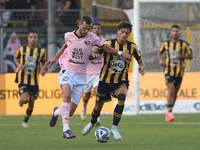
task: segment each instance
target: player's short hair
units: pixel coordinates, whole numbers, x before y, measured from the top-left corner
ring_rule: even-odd
[[[30,30],[28,33],[29,36],[30,33],[34,33],[36,34],[38,33],[34,30]]]
[[[102,27],[100,23],[97,22],[93,24],[91,28],[92,30],[93,28],[93,26],[96,25],[100,26],[102,30]]]
[[[118,30],[126,28],[129,30],[129,34],[132,30],[132,24],[130,22],[126,21],[124,21],[120,22],[120,23],[117,27]]]
[[[180,31],[180,26],[176,24],[172,25],[171,29],[176,28],[178,28]]]
[[[85,20],[86,24],[90,25],[93,21],[91,17],[87,15],[85,15],[81,18],[81,22],[82,24]]]

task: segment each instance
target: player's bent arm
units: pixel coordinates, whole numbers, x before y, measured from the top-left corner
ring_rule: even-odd
[[[165,62],[162,60],[162,53],[160,52],[159,51],[157,57],[159,64],[159,65],[163,66]]]
[[[45,63],[46,62],[42,62],[41,70],[41,74],[43,77],[46,73],[46,70],[44,65]]]
[[[22,71],[25,69],[25,65],[20,64],[19,59],[15,57],[14,56],[14,61],[17,66],[21,72]]]
[[[125,60],[126,61],[128,62],[130,60],[131,62],[132,59],[130,55],[126,53],[124,53],[120,51],[119,51],[116,49],[112,47],[105,45],[101,48],[101,49],[108,53],[121,55]]]
[[[142,58],[141,59],[137,61],[139,65],[139,66],[138,70],[141,75],[142,73],[142,77],[145,73],[144,69],[145,65],[145,64]]]
[[[178,52],[177,56],[178,58],[187,59],[193,59],[193,54],[185,55],[181,55],[178,51],[177,54]]]

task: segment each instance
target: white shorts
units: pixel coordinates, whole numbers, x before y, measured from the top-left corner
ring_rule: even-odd
[[[93,88],[96,88],[94,87],[98,86],[99,80],[99,75],[101,74],[95,74],[93,75],[87,75],[86,80],[86,85],[84,87],[84,92],[87,93],[91,92]]]
[[[71,88],[71,101],[77,105],[79,104],[82,94],[84,86],[86,83],[86,78],[83,77],[65,70],[60,70],[59,75],[57,79],[59,83],[60,86],[64,84],[69,84]]]

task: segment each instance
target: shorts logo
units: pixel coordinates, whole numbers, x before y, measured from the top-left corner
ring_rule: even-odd
[[[166,76],[165,78],[166,80],[171,78],[169,77],[171,76]]]
[[[64,75],[63,81],[68,81],[69,77],[65,76]]]
[[[23,93],[23,89],[22,88],[19,92],[22,94]]]

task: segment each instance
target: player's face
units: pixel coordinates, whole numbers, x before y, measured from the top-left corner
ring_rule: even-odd
[[[173,40],[174,39],[178,39],[180,35],[180,30],[177,28],[172,28],[170,33]]]
[[[32,45],[37,45],[38,37],[37,33],[29,33],[28,38],[28,43]]]
[[[86,36],[89,31],[90,31],[92,24],[88,25],[84,20],[84,22],[79,24],[80,35],[82,36]]]
[[[100,35],[102,32],[101,26],[97,25],[94,25],[92,29],[91,28],[91,32],[95,33],[97,36],[101,36]]]
[[[125,42],[130,34],[130,30],[126,28],[122,28],[124,29],[121,29],[117,31],[118,35],[118,42],[123,43]]]

